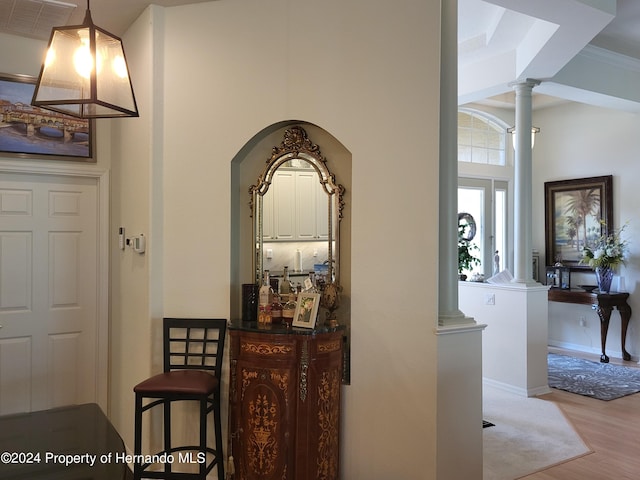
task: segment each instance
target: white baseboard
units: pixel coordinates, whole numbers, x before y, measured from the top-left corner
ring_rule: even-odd
[[[530,389],[526,389],[502,382],[498,381],[485,377],[483,377],[483,384],[497,389],[503,391],[524,397],[532,397],[546,394],[551,392],[551,389],[547,386],[542,386]]]
[[[549,346],[584,353],[592,354],[600,356],[601,355],[601,351],[599,347],[593,347],[554,340],[549,340],[548,343]],[[622,359],[622,354],[621,350],[612,350],[608,348],[606,350],[607,355],[612,358]],[[631,361],[636,362],[640,362],[640,357],[633,355],[631,357]]]

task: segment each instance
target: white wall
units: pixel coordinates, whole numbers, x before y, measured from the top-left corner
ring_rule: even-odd
[[[158,291],[162,283],[162,185],[160,180],[162,172],[161,122],[153,123],[162,118],[157,106],[162,92],[162,22],[164,9],[150,6],[132,25],[123,39],[139,111],[141,117],[111,120],[113,133],[111,216],[111,274],[112,278],[111,303],[111,403],[110,418],[125,440],[126,445],[133,451],[134,385],[162,369],[161,321],[162,317],[162,296]],[[142,256],[129,248],[118,250],[117,232],[119,227],[124,227],[126,237],[142,234],[147,238],[146,252]],[[155,417],[154,427],[161,423],[160,417]]]
[[[468,355],[457,356],[452,334],[440,343],[435,334],[437,322],[438,122],[439,96],[439,2],[400,2],[281,0],[218,1],[165,9],[150,7],[123,37],[141,114],[140,118],[98,122],[98,167],[112,167],[112,303],[111,417],[129,447],[133,444],[133,385],[158,368],[159,344],[157,325],[161,316],[229,316],[231,204],[230,179],[231,161],[243,145],[266,126],[293,119],[311,122],[333,134],[352,153],[352,238],[351,255],[352,384],[344,389],[342,455],[343,478],[436,479],[436,456],[454,465],[462,454],[475,466],[482,446],[475,442],[436,446],[437,429],[447,430],[448,422],[457,422],[454,408],[444,421],[437,422],[437,379],[454,396],[456,385],[467,385],[466,370],[468,359],[478,355],[479,338],[469,342]],[[123,224],[129,233],[148,233],[148,254],[139,256],[117,250],[117,227]],[[10,73],[38,74],[41,53],[24,72],[25,50],[16,47],[15,55],[2,48],[0,58]],[[457,409],[480,409],[480,402],[458,395]],[[455,372],[456,382],[447,382],[447,372]],[[26,45],[35,52],[46,45]]]
[[[482,339],[482,377],[490,384],[523,396],[533,396],[548,393],[547,370],[547,287],[543,286],[526,288],[518,285],[497,285],[485,283],[459,282],[460,308],[467,313],[472,315],[476,321],[487,326]]]
[[[534,228],[533,247],[540,251],[542,264],[545,250],[544,231],[544,182],[613,174],[614,200],[614,221],[616,228],[629,221],[625,236],[630,242],[630,261],[618,270],[617,275],[625,278],[626,289],[630,294],[629,303],[633,311],[640,312],[639,283],[640,279],[640,227],[638,181],[640,170],[638,155],[640,148],[640,117],[636,114],[616,111],[574,103],[569,103],[554,107],[534,111],[534,123],[541,128],[533,153],[533,224],[539,227]],[[550,302],[549,307],[549,344],[600,353],[600,322],[595,312],[588,306],[557,303]],[[614,312],[611,317],[606,354],[621,358],[619,314]],[[640,353],[640,329],[637,316],[632,315],[627,338],[627,351],[637,360]],[[595,284],[594,274],[579,276],[573,274],[572,284]],[[580,317],[585,317],[588,326],[582,328],[579,324]],[[617,279],[612,286],[617,287]]]
[[[48,42],[14,36],[4,33],[0,33],[0,44],[4,46],[0,52],[0,57],[2,61],[1,73],[8,74],[15,74],[28,75],[36,77],[38,76],[46,48]]]
[[[288,119],[307,120],[330,132],[349,149],[353,156],[352,215],[352,385],[344,389],[342,469],[344,478],[435,478],[436,426],[436,317],[437,205],[438,93],[439,7],[426,2],[376,3],[367,2],[257,0],[240,2],[225,0],[166,10],[165,180],[164,305],[165,314],[225,314],[229,311],[230,161],[244,144],[266,126]]]

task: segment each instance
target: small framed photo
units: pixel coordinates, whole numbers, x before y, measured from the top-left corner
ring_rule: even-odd
[[[316,293],[305,293],[303,292],[298,294],[298,299],[293,321],[291,326],[306,328],[314,328],[316,321],[320,300],[320,294]]]

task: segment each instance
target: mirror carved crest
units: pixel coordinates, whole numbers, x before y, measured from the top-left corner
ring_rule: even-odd
[[[255,216],[255,194],[264,195],[271,184],[274,174],[278,167],[290,160],[300,158],[308,161],[315,167],[325,191],[330,195],[337,195],[337,218],[342,219],[344,204],[343,196],[345,187],[335,182],[335,177],[326,166],[327,160],[321,153],[319,146],[313,143],[309,138],[306,131],[301,126],[295,126],[286,130],[281,145],[273,147],[271,157],[266,160],[267,166],[263,173],[258,179],[258,183],[249,187],[251,217]],[[323,165],[320,170],[317,165]]]

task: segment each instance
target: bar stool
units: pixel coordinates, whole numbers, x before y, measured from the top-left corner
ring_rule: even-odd
[[[178,478],[205,480],[208,473],[217,465],[218,480],[224,480],[224,460],[222,448],[222,438],[220,404],[220,381],[227,319],[191,319],[163,318],[163,347],[164,371],[134,386],[135,400],[134,480],[145,478],[173,479]],[[164,462],[164,471],[156,471],[146,470],[155,463],[142,463],[142,413],[158,405],[163,405],[164,421],[164,449],[155,455],[170,454],[187,451],[198,452],[193,458],[199,463],[199,473],[172,472],[171,462]],[[199,445],[190,445],[173,447],[171,439],[171,405],[173,401],[195,400],[200,402],[199,417]],[[207,419],[211,412],[214,416],[215,448],[207,447]],[[143,406],[144,399],[154,399],[150,402]]]

